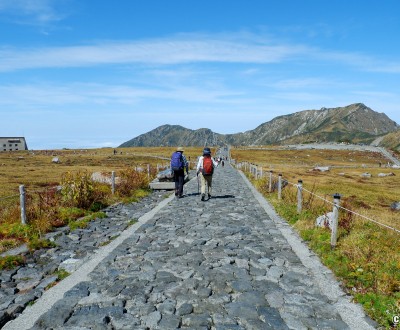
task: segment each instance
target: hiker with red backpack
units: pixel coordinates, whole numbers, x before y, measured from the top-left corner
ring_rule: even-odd
[[[208,199],[212,198],[211,197],[212,187],[212,177],[214,168],[218,167],[218,163],[211,157],[211,152],[210,148],[206,147],[203,151],[203,155],[199,159],[197,166],[197,174],[200,178],[201,182],[201,200],[204,201],[206,192],[206,183],[207,187]]]
[[[189,166],[185,156],[183,154],[184,151],[182,147],[178,147],[171,157],[171,169],[172,169],[174,173],[175,189],[175,196],[178,198],[182,198],[183,196],[184,174],[184,168],[189,176]]]

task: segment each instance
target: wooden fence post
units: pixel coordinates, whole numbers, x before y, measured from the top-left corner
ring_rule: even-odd
[[[150,164],[147,164],[147,169],[148,179],[150,179]]]
[[[340,199],[341,195],[337,193],[332,197],[334,197],[333,216],[332,223],[331,242],[331,249],[334,249],[336,245],[337,241],[337,237],[338,219],[338,212],[340,203]]]
[[[111,181],[112,195],[114,195],[115,191],[115,171],[112,171],[111,176]]]
[[[21,218],[21,223],[24,225],[26,225],[26,219],[25,202],[25,189],[24,185],[20,185],[19,188],[20,196],[20,200]]]
[[[282,196],[282,176],[281,172],[278,176],[278,199],[281,200]]]
[[[260,178],[264,177],[263,176],[263,169],[261,165],[260,167]]]
[[[272,191],[272,175],[273,171],[271,169],[269,172],[269,193],[273,192]]]
[[[298,181],[297,190],[297,213],[300,214],[302,210],[302,186],[303,182],[300,178]]]

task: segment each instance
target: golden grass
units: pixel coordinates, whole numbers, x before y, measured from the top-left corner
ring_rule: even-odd
[[[343,200],[352,200],[352,210],[386,224],[396,226],[400,231],[399,215],[390,209],[391,203],[400,201],[400,170],[391,168],[379,167],[379,163],[386,164],[387,160],[379,153],[370,152],[335,150],[268,150],[244,149],[238,150],[234,149],[230,152],[236,161],[247,161],[263,167],[263,172],[268,173],[271,169],[276,177],[280,172],[283,178],[296,185],[299,179],[303,180],[303,187],[320,196],[327,196],[328,200],[333,201],[331,196],[336,193],[341,194]],[[330,166],[330,170],[326,172],[312,171],[317,166]],[[378,177],[378,173],[393,173],[395,176]],[[367,172],[371,174],[372,178],[363,178],[362,174]]]
[[[44,187],[53,186],[60,184],[62,175],[67,172],[104,172],[111,173],[111,171],[117,171],[130,167],[141,167],[147,171],[147,164],[153,167],[158,166],[165,166],[169,165],[169,160],[175,148],[144,148],[116,148],[117,154],[113,154],[113,149],[107,148],[99,149],[75,150],[33,151],[0,152],[0,199],[9,196],[18,194],[19,185],[25,185],[27,189],[39,189]],[[202,148],[185,148],[185,154],[194,164],[197,156],[201,154]],[[54,157],[58,157],[60,161],[59,165],[51,162]],[[167,159],[158,158],[154,158],[158,155]]]
[[[45,233],[55,227],[64,225],[80,216],[80,212],[93,212],[97,209],[116,202],[137,200],[149,191],[139,191],[148,187],[148,181],[154,178],[158,167],[162,169],[169,165],[171,155],[176,148],[124,148],[112,149],[105,149],[36,151],[0,152],[0,226],[5,226],[0,229],[0,251],[6,250],[24,242],[41,237]],[[110,176],[113,170],[118,178],[115,195],[111,195],[111,188],[109,184],[91,182],[91,173],[98,172]],[[26,199],[25,206],[28,225],[24,227],[21,234],[19,198],[19,185],[25,185]],[[192,161],[191,167],[195,166],[196,157],[201,154],[202,148],[185,148],[185,156]],[[58,157],[61,163],[52,163],[53,157]],[[64,186],[62,190],[57,193],[57,186]],[[148,164],[150,168],[150,174],[146,175]],[[79,207],[78,214],[74,208]],[[142,171],[135,171],[141,167]]]

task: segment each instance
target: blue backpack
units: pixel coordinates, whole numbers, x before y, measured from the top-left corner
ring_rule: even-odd
[[[171,161],[171,169],[175,171],[180,170],[184,168],[183,158],[182,157],[182,153],[180,152],[175,152],[172,154]]]

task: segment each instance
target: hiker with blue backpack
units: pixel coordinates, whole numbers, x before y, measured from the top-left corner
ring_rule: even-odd
[[[186,169],[186,173],[189,175],[189,165],[187,161],[185,156],[183,154],[184,151],[182,147],[178,147],[171,157],[171,169],[172,169],[174,173],[175,189],[175,195],[178,199],[183,197],[183,191],[184,179],[185,175],[184,173],[184,169]]]
[[[214,168],[218,167],[218,163],[211,157],[211,152],[210,148],[206,147],[203,151],[203,155],[199,158],[197,166],[197,174],[200,178],[201,184],[201,201],[205,201],[206,187],[207,184],[207,189],[208,199],[212,198],[211,197],[212,187],[212,177],[214,170]]]

